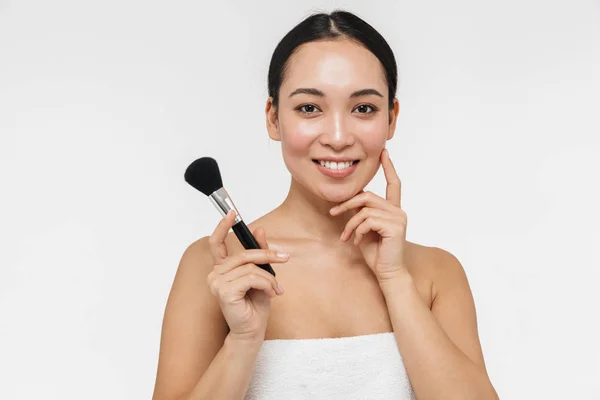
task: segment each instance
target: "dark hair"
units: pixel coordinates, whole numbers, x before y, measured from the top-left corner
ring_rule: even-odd
[[[294,54],[299,46],[308,42],[326,39],[341,39],[346,38],[358,42],[374,54],[382,64],[388,86],[389,102],[389,107],[392,108],[397,86],[397,64],[392,50],[386,41],[372,26],[356,15],[346,11],[337,10],[329,14],[323,13],[313,14],[302,21],[283,37],[275,49],[270,62],[268,76],[268,90],[269,96],[273,97],[273,106],[278,107],[279,91],[287,71],[289,58]]]

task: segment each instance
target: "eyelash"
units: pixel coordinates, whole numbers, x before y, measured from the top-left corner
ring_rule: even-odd
[[[307,106],[311,106],[317,109],[318,109],[318,107],[312,104],[303,104],[295,109],[303,114],[310,115],[308,114],[312,114],[315,112],[310,112],[302,111],[303,108]],[[355,109],[362,106],[370,107],[372,110],[371,112],[359,113],[360,114],[373,114],[379,110],[374,106],[370,104],[359,104]]]

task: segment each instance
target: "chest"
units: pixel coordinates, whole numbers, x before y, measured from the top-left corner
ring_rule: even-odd
[[[276,269],[277,279],[284,288],[285,294],[271,300],[271,309],[265,339],[298,339],[354,336],[393,331],[385,299],[373,274],[363,260],[320,257],[307,259],[289,262]],[[416,278],[415,281],[424,302],[431,304],[431,294],[426,283]]]

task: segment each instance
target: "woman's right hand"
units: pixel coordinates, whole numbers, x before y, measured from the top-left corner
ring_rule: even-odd
[[[208,275],[207,280],[211,293],[216,296],[225,319],[230,329],[229,335],[243,340],[260,341],[264,340],[269,312],[271,298],[283,294],[274,276],[255,264],[282,263],[288,261],[289,255],[279,256],[274,250],[269,250],[264,230],[260,228],[256,229],[253,233],[261,249],[246,250],[232,256],[228,256],[224,241],[235,220],[235,212],[230,211],[219,223],[209,239],[210,247],[214,263],[214,269]]]

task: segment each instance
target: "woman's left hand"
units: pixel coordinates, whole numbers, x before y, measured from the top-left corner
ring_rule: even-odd
[[[405,212],[400,208],[401,200],[401,182],[389,157],[388,151],[384,149],[381,156],[381,162],[387,183],[386,200],[371,192],[363,192],[329,210],[332,215],[339,215],[347,210],[361,207],[360,211],[349,220],[339,240],[346,241],[355,233],[354,245],[358,245],[366,262],[376,276],[380,283],[407,272],[404,260],[404,253],[406,238],[407,217]]]

